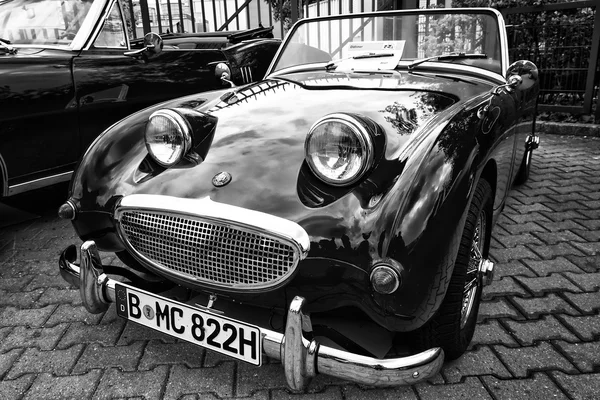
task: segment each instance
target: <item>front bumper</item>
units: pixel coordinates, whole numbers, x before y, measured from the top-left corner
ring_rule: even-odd
[[[310,325],[310,317],[303,313],[304,298],[296,296],[290,304],[284,334],[260,327],[263,352],[269,357],[282,361],[287,382],[292,390],[303,390],[314,375],[320,373],[367,385],[384,386],[410,385],[433,376],[439,371],[444,360],[443,349],[435,348],[411,356],[386,359],[377,359],[356,354],[319,344],[316,340],[308,340],[304,337],[302,328]],[[61,254],[59,262],[60,272],[63,278],[72,285],[79,288],[83,304],[90,313],[99,313],[105,311],[111,303],[115,302],[115,286],[118,282],[110,278],[105,274],[96,245],[93,241],[87,241],[81,246],[80,265],[74,264],[77,256],[74,246],[69,247]]]

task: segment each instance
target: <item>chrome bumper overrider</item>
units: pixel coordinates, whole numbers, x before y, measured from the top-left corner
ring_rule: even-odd
[[[303,390],[314,375],[320,373],[367,385],[384,386],[410,385],[433,376],[439,371],[444,360],[443,350],[437,347],[411,356],[387,359],[377,359],[356,354],[319,344],[316,340],[309,341],[302,335],[302,326],[309,326],[309,316],[304,314],[302,310],[305,300],[297,295],[290,304],[284,334],[261,327],[263,352],[269,357],[282,361],[288,386],[294,390]],[[83,304],[90,313],[99,313],[105,311],[111,303],[115,303],[115,280],[111,279],[104,273],[97,247],[93,241],[87,241],[81,246],[80,265],[73,264],[77,258],[76,249],[73,245],[62,253],[59,261],[60,273],[66,281],[79,288]]]

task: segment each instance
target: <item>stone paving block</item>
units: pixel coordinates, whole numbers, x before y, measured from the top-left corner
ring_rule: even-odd
[[[488,375],[492,375],[503,378],[509,378],[512,376],[490,348],[491,347],[483,346],[475,350],[465,352],[459,359],[446,362],[442,368],[441,373],[446,379],[448,383],[458,383],[465,377],[469,376]]]
[[[11,368],[13,364],[23,351],[22,349],[14,349],[5,353],[0,353],[0,380],[4,378],[4,376]]]
[[[190,368],[198,368],[202,367],[205,350],[202,348],[186,342],[166,343],[155,340],[151,340],[146,347],[138,368],[140,370],[146,370],[151,369],[158,365],[165,364],[183,364]]]
[[[580,243],[574,242],[573,245],[575,247],[586,255],[591,256],[597,255],[600,254],[600,242],[595,242],[591,243],[589,242],[584,242]]]
[[[518,308],[526,317],[531,319],[541,315],[556,313],[564,313],[572,315],[578,315],[579,313],[568,303],[556,294],[552,293],[543,297],[529,298],[512,298]]]
[[[539,237],[543,239],[543,234],[550,235],[547,237],[549,241],[559,242],[559,240],[552,235],[557,235],[561,232],[569,231],[573,232],[576,230],[580,231],[585,228],[580,224],[571,219],[565,219],[557,221],[542,223],[543,227],[549,232],[534,232],[534,235]],[[554,219],[561,218],[565,218],[566,215],[570,213],[573,218],[580,218],[580,213],[572,212],[574,213],[568,212],[564,213],[559,213],[561,216],[555,215],[550,216]],[[577,235],[573,239],[579,241],[585,240],[581,236]],[[547,212],[546,215],[550,215]]]
[[[7,292],[19,292],[27,285],[33,280],[34,276],[25,276],[17,278],[8,278],[0,277],[0,290],[3,290]]]
[[[586,241],[591,242],[596,242],[600,241],[600,229],[595,230],[591,230],[573,229],[572,232],[582,238]]]
[[[413,387],[409,386],[403,386],[391,389],[368,389],[350,385],[344,388],[344,400],[396,400],[400,399],[407,400],[418,400],[418,398]]]
[[[529,249],[535,253],[535,254],[544,259],[550,259],[555,258],[559,256],[576,255],[583,255],[584,253],[574,247],[578,243],[560,243],[553,245],[542,245],[544,246],[529,245]],[[522,257],[525,258],[531,258],[535,259],[539,257]]]
[[[43,291],[43,292],[37,301],[37,305],[44,306],[51,304],[69,304],[73,306],[81,306],[82,304],[80,292],[78,289],[59,289],[51,287]]]
[[[492,400],[491,396],[479,379],[475,377],[468,377],[461,383],[442,385],[432,385],[428,383],[420,383],[416,385],[416,389],[421,400],[446,400],[465,399]]]
[[[503,247],[508,248],[513,248],[519,245],[535,244],[536,245],[543,245],[544,243],[539,239],[530,233],[520,233],[522,234],[508,235],[494,235],[494,240],[497,240]]]
[[[503,214],[512,221],[517,224],[524,224],[530,222],[537,223],[538,226],[544,225],[552,220],[547,217],[539,212],[533,212],[525,214],[514,213],[510,213],[504,212]]]
[[[500,225],[508,232],[513,235],[520,234],[536,232],[546,232],[546,229],[542,225],[542,223],[536,222],[525,222],[527,223],[511,224],[504,224]]]
[[[102,314],[91,314],[82,306],[73,306],[69,304],[62,304],[58,305],[51,305],[47,307],[55,307],[55,310],[46,323],[49,326],[59,323],[70,322],[80,322],[91,325],[98,324],[102,317]]]
[[[120,398],[127,398],[135,396],[140,396],[148,400],[157,399],[161,399],[164,388],[168,375],[168,366],[161,366],[149,371],[144,371],[124,372],[114,368],[108,369],[103,375],[92,397],[94,400],[98,400]]]
[[[18,379],[14,380],[4,380],[0,381],[0,399],[20,399],[27,390],[31,385],[35,378],[35,376],[32,375],[28,376],[24,376]]]
[[[571,302],[579,309],[583,312],[587,313],[591,313],[596,310],[600,309],[600,292],[593,292],[591,293],[564,293],[565,298]]]
[[[600,341],[585,343],[567,343],[558,341],[555,344],[562,352],[565,355],[583,372],[594,372],[595,367],[600,367]]]
[[[584,271],[565,257],[557,257],[556,259],[548,260],[523,260],[524,263],[539,276],[547,276],[553,273],[558,272],[573,272],[580,273]]]
[[[36,275],[31,281],[25,288],[25,290],[29,290],[46,289],[50,287],[54,287],[58,289],[73,289],[73,287],[63,279],[60,275],[52,276]]]
[[[572,185],[560,186],[554,186],[552,187],[552,191],[561,194],[575,193],[579,193],[586,192],[585,186],[584,186],[580,184],[570,184]],[[550,194],[554,194],[552,193],[547,193]]]
[[[496,265],[494,271],[494,280],[498,279],[502,279],[503,277],[526,276],[533,277],[537,275],[521,261],[515,260],[509,261],[511,262]]]
[[[12,307],[5,307],[0,313],[0,326],[6,327],[7,326],[17,326],[40,327],[42,326],[53,312],[55,308],[55,306],[50,305],[42,308],[20,309]]]
[[[600,219],[576,219],[578,220],[574,221],[583,226],[589,230],[596,230],[600,229]],[[584,218],[584,216],[580,216],[579,218]],[[600,192],[598,194],[600,197]]]
[[[580,273],[566,273],[565,275],[576,284],[581,288],[586,291],[594,291],[600,289],[600,272],[595,273],[588,273],[584,274]]]
[[[501,299],[494,301],[482,301],[480,305],[478,316],[478,321],[480,322],[485,320],[489,318],[496,318],[507,317],[515,319],[524,319],[515,308],[508,304],[505,299]]]
[[[568,398],[545,373],[534,373],[532,377],[528,379],[510,380],[503,380],[488,376],[481,377],[488,389],[494,395],[496,399],[517,400],[546,400],[550,399],[557,400],[568,400]]]
[[[511,373],[518,378],[525,378],[532,372],[550,370],[560,370],[564,372],[573,373],[578,372],[574,365],[553,348],[550,343],[544,342],[536,346],[531,347],[509,348],[502,346],[493,346],[498,355]]]
[[[15,348],[36,347],[42,350],[50,350],[54,348],[68,327],[68,324],[59,324],[53,327],[37,328],[29,328],[22,326],[15,327],[0,344],[1,351],[4,351]]]
[[[245,363],[238,363],[237,376],[236,375],[237,380],[236,387],[238,396],[249,396],[254,390],[277,389],[283,389],[287,388],[284,372],[282,366],[278,364],[269,364],[258,367]]]
[[[547,316],[542,316],[539,320],[531,321],[506,321],[505,323],[509,330],[518,341],[524,345],[531,345],[541,340],[558,339],[562,339],[571,342],[578,342],[578,338],[574,335],[552,315]]]
[[[490,320],[486,323],[477,324],[475,330],[473,338],[471,342],[471,348],[478,345],[501,344],[510,347],[516,346],[518,344],[515,340],[497,320]]]
[[[195,368],[191,369],[181,365],[173,365],[168,381],[164,395],[164,399],[178,399],[182,394],[191,393],[213,393],[220,397],[230,397],[234,395],[234,373],[235,363],[228,362],[213,368]]]
[[[95,368],[118,367],[122,370],[127,371],[132,371],[136,369],[142,355],[145,344],[144,342],[135,342],[130,345],[124,346],[111,346],[105,347],[97,343],[88,344],[73,370],[74,373],[82,373]]]
[[[495,297],[500,296],[515,295],[524,297],[529,296],[529,294],[514,278],[510,277],[504,277],[500,279],[493,279],[492,284],[483,288],[483,298],[487,300]]]
[[[559,212],[571,211],[582,210],[586,210],[586,207],[580,203],[576,201],[566,201],[568,202],[556,203],[548,203],[547,206],[544,206],[545,209],[539,209],[539,211],[545,211],[552,212],[550,211]]]
[[[47,250],[36,251],[28,250],[26,251],[19,251],[14,253],[13,258],[5,263],[0,270],[3,277],[14,278],[20,277],[26,275],[32,275],[41,279],[59,276],[59,269],[57,263],[58,255],[49,255]]]
[[[512,208],[513,209],[517,212],[523,214],[534,212],[551,211],[554,209],[548,208],[552,205],[546,206],[545,204],[537,203],[533,203],[535,204],[521,205],[513,205]]]
[[[272,400],[339,400],[343,400],[341,388],[337,387],[330,387],[319,393],[303,393],[299,394],[293,393],[287,390],[274,390],[272,393]]]
[[[53,400],[56,399],[82,399],[89,398],[94,391],[101,375],[101,371],[95,370],[83,375],[74,375],[57,377],[47,373],[38,375],[32,385],[26,393],[24,399],[28,400],[41,399]]]
[[[569,230],[562,230],[554,232],[535,232],[532,234],[544,243],[551,245],[564,242],[583,242],[586,240],[580,236]],[[541,244],[543,243],[522,242],[525,244]]]
[[[581,292],[581,289],[579,288],[561,274],[554,273],[553,275],[542,277],[517,277],[515,278],[519,283],[527,288],[535,296],[539,296],[549,292],[567,292],[567,291],[576,293]]]
[[[573,210],[567,210],[569,211],[547,212],[542,213],[545,217],[549,219],[554,222],[543,224],[547,231],[554,232],[552,231],[566,230],[578,228],[581,228],[582,225],[580,219],[586,218],[583,213],[585,210],[581,211]]]
[[[585,198],[578,192],[567,192],[569,193],[557,194],[551,194],[547,196],[548,198],[552,199],[551,203],[563,203],[569,201],[580,201]]]
[[[600,271],[600,254],[593,256],[584,256],[570,255],[566,256],[572,263],[576,265],[581,269],[586,272],[593,272]]]
[[[551,372],[550,374],[569,396],[574,400],[597,400],[600,392],[600,373],[574,375],[570,375],[560,372]]]
[[[0,290],[0,306],[8,306],[16,308],[34,308],[39,305],[40,305],[37,300],[42,294],[44,290],[38,290],[30,292],[8,292],[4,290]]]
[[[532,252],[529,248],[522,245],[519,245],[511,248],[501,249],[493,249],[493,251],[490,251],[490,255],[493,260],[498,263],[506,263],[512,260],[537,259],[538,257],[536,253]],[[537,247],[543,247],[541,246],[534,246]]]
[[[556,315],[556,317],[561,321],[580,337],[584,340],[592,340],[596,337],[600,337],[600,318],[596,315],[582,316]]]
[[[64,350],[41,351],[35,348],[29,348],[24,351],[16,363],[12,367],[7,376],[8,379],[14,379],[24,374],[30,374],[51,373],[54,375],[68,375],[82,351],[84,345],[78,345]]]
[[[115,345],[123,329],[124,321],[120,323],[107,324],[89,325],[76,322],[71,324],[64,335],[60,340],[57,347],[62,349],[67,348],[80,343],[97,343],[106,346],[111,346]]]

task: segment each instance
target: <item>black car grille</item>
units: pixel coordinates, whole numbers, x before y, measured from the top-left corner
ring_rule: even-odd
[[[252,229],[236,226],[234,221],[216,222],[189,216],[149,211],[126,210],[120,217],[120,227],[121,233],[131,249],[143,260],[158,269],[175,273],[181,278],[196,283],[204,283],[224,287],[243,289],[254,289],[270,287],[285,279],[294,271],[299,259],[298,251],[286,241]]]

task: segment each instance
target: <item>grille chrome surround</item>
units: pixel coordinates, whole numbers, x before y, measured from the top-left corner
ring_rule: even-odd
[[[207,198],[198,200],[155,195],[131,195],[122,199],[115,212],[119,234],[128,248],[137,259],[152,269],[164,274],[173,276],[194,285],[244,291],[259,291],[278,287],[291,278],[299,262],[308,252],[309,241],[306,232],[294,222],[267,214],[214,202]]]

